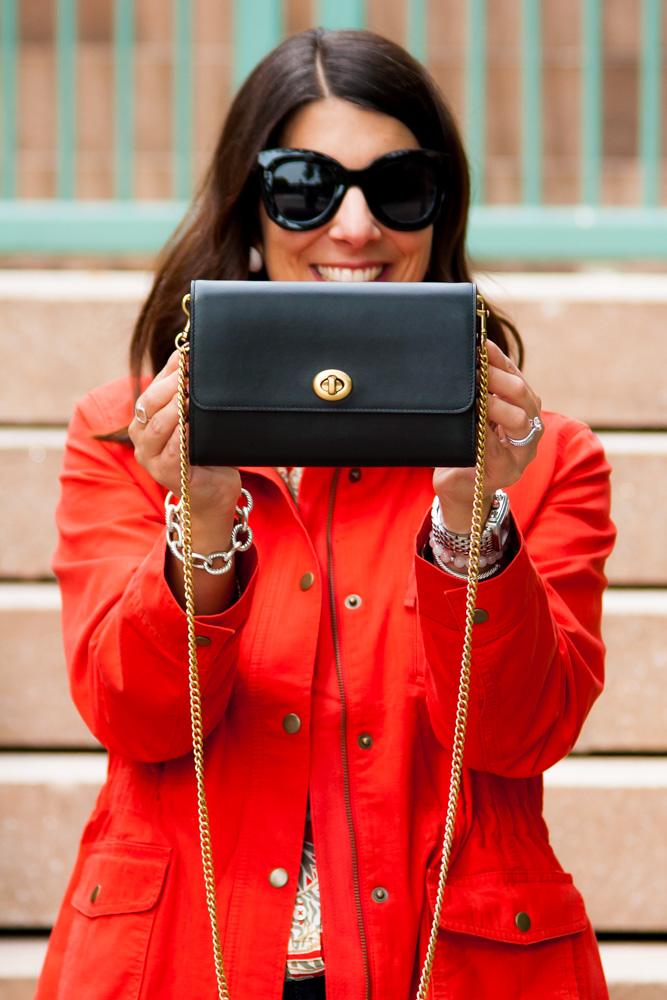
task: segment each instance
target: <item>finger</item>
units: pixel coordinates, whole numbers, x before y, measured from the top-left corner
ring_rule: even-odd
[[[511,403],[519,406],[532,416],[537,414],[540,408],[538,398],[524,378],[518,375],[494,366],[489,368],[489,376],[488,383],[489,393],[502,398]]]
[[[143,408],[146,418],[146,423],[139,421],[144,427],[154,416],[161,409],[178,393],[178,372],[173,372],[166,375],[159,381],[155,379],[142,394],[137,401],[136,408]]]
[[[168,403],[155,412],[148,423],[144,426],[141,438],[141,460],[144,465],[161,456],[168,448],[169,442],[179,430],[179,417],[177,400],[172,396]]]
[[[517,375],[523,378],[523,374],[516,364],[512,360],[509,356],[505,354],[497,344],[490,340],[487,340],[487,351],[489,360],[489,364],[497,367]]]
[[[541,399],[529,383],[525,375],[511,359],[495,344],[489,341],[487,345],[489,350],[489,391],[502,395],[511,401],[520,403],[531,416],[538,415],[542,406]]]
[[[517,439],[521,439],[527,436],[532,428],[531,417],[539,414],[528,414],[523,407],[514,404],[498,396],[491,396],[488,401],[487,412],[489,421],[498,425],[498,436],[502,440],[508,436]]]
[[[166,364],[160,372],[158,372],[151,384],[158,382],[178,370],[180,363],[180,351],[176,348],[169,357]]]

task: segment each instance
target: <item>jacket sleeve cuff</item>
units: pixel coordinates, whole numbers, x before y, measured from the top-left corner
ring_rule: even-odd
[[[537,585],[537,576],[522,536],[515,524],[513,530],[518,549],[512,561],[498,574],[478,583],[476,607],[485,611],[489,617],[475,629],[475,644],[479,648],[514,628],[524,616],[526,607]],[[417,535],[417,551],[415,563],[418,609],[421,616],[431,619],[442,627],[458,633],[465,631],[467,581],[454,578],[420,555],[429,543],[430,512]]]
[[[158,648],[173,649],[175,637],[187,637],[187,615],[174,596],[166,580],[164,571],[166,548],[162,532],[135,578],[135,584],[129,597],[131,608]],[[224,645],[244,623],[249,615],[257,574],[257,554],[253,547],[237,561],[237,574],[241,588],[240,597],[229,608],[218,614],[196,617],[196,633],[199,638],[210,641],[198,644],[200,665],[204,667],[214,661]],[[157,607],[160,613],[151,613]]]

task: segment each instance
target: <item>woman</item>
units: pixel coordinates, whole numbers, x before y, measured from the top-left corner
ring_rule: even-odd
[[[284,280],[469,281],[464,248],[469,192],[467,164],[452,117],[426,72],[398,47],[369,33],[308,31],[283,43],[253,73],[234,102],[197,203],[164,255],[135,332],[131,353],[134,376],[148,360],[155,375],[137,386],[134,416],[130,379],[104,386],[79,403],[71,425],[58,514],[60,541],[54,564],[63,590],[64,632],[74,697],[90,729],[110,751],[109,776],[86,831],[38,988],[38,998],[212,998],[217,995],[199,857],[189,714],[181,553],[165,541],[164,502],[167,491],[180,493],[174,333],[181,326],[180,301],[192,277]],[[206,773],[224,959],[231,998],[407,998],[414,995],[426,946],[440,860],[459,670],[473,470],[192,468],[193,549],[204,555],[227,550],[241,485],[252,493],[254,545],[219,576],[195,570],[195,596],[206,749]],[[547,412],[508,353],[521,347],[512,327],[492,313],[484,519],[497,548],[481,573],[470,702],[463,784],[431,985],[434,998],[606,998],[596,943],[580,897],[552,854],[541,812],[541,773],[570,751],[603,680],[603,650],[599,630],[604,561],[614,540],[609,518],[608,467],[597,441],[584,425]],[[267,149],[314,151],[321,183],[294,202],[271,199],[276,159]],[[350,171],[372,167],[332,198],[324,153]],[[447,154],[449,167],[432,170],[425,149]],[[378,170],[400,159],[415,160],[415,170]],[[303,155],[291,154],[291,166],[303,180]],[[128,423],[132,447],[114,431]]]

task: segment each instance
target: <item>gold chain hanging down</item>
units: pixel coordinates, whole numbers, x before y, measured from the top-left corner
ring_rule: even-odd
[[[488,381],[488,360],[486,346],[486,319],[488,315],[483,297],[477,296],[477,314],[481,322],[479,349],[479,405],[477,417],[476,471],[466,601],[466,623],[453,745],[450,784],[437,895],[428,947],[416,1000],[426,1000],[435,954],[439,924],[452,845],[462,772],[470,681],[470,664],[482,527]],[[188,625],[189,681],[193,750],[196,774],[200,841],[208,911],[212,932],[215,966],[219,1000],[230,1000],[223,963],[216,905],[216,894],[210,831],[204,781],[203,728],[195,630],[191,519],[188,472],[187,421],[187,376],[190,320],[189,305],[190,295],[185,295],[181,304],[188,318],[186,328],[176,337],[176,346],[180,353],[178,396],[181,472],[181,520],[185,600]]]
[[[215,882],[208,811],[204,782],[203,726],[195,628],[194,592],[193,581],[191,515],[188,472],[189,468],[187,436],[187,388],[190,319],[188,294],[182,299],[182,307],[188,318],[186,328],[176,337],[176,346],[180,353],[179,364],[178,399],[180,442],[181,502],[180,511],[182,539],[184,587],[188,628],[189,684],[193,753],[196,775],[200,845],[204,876],[207,906],[212,932],[214,958],[219,1000],[230,1000],[223,963],[221,944],[217,916]]]
[[[477,295],[477,315],[480,319],[479,362],[479,404],[477,416],[477,434],[476,467],[466,600],[466,622],[452,754],[450,785],[442,850],[442,857],[436,901],[427,951],[416,1000],[426,1000],[435,956],[440,918],[444,901],[444,895],[454,834],[457,806],[461,781],[468,709],[473,624],[477,589],[483,513],[486,429],[488,384],[488,368],[486,319],[488,314],[483,298]]]

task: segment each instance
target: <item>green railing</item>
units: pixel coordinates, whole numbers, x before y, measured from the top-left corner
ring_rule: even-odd
[[[636,8],[641,38],[637,157],[641,173],[641,197],[635,206],[612,207],[601,204],[601,174],[603,162],[603,0],[580,0],[581,77],[580,98],[580,194],[577,205],[554,206],[543,203],[543,26],[540,0],[520,0],[521,148],[520,152],[521,198],[519,205],[486,204],[484,178],[487,95],[487,0],[467,0],[467,36],[465,62],[465,134],[473,171],[474,201],[470,233],[470,252],[487,259],[664,258],[667,254],[667,208],[660,202],[662,89],[662,0],[637,0]],[[150,253],[159,248],[182,217],[192,190],[192,116],[194,51],[191,0],[170,0],[173,23],[173,198],[166,201],[137,200],[133,196],[134,158],[133,132],[135,0],[114,0],[113,47],[114,71],[114,197],[105,201],[76,198],[76,108],[77,0],[55,0],[55,74],[56,180],[53,200],[17,198],[17,119],[18,97],[17,52],[17,0],[0,0],[0,253]],[[286,26],[283,0],[233,0],[233,81],[236,86],[264,53],[283,37]],[[313,0],[313,23],[333,28],[366,26],[364,0]],[[428,0],[405,0],[405,38],[412,53],[426,62],[430,43]]]

